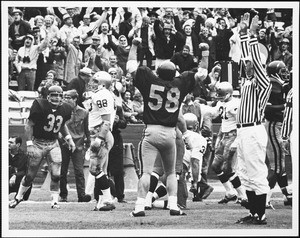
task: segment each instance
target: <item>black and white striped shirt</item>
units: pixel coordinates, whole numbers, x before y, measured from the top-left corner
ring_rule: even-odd
[[[291,88],[287,95],[286,102],[285,110],[284,113],[284,117],[282,126],[281,133],[282,138],[289,138],[292,130],[292,115],[293,111],[292,107],[293,99],[293,95],[292,88]]]
[[[270,96],[272,86],[264,68],[261,62],[259,48],[257,38],[251,38],[250,40],[248,35],[244,35],[239,38],[241,38],[241,42],[242,58],[246,58],[251,55],[254,67],[255,76],[250,79],[247,79],[242,86],[241,91],[241,102],[239,107],[237,111],[237,123],[240,124],[258,122],[260,122],[263,118],[266,105]]]

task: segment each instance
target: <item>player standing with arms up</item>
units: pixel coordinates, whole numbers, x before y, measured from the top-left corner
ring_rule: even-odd
[[[241,165],[243,176],[241,177],[242,183],[245,187],[249,205],[250,215],[240,219],[236,223],[244,223],[262,225],[267,224],[265,213],[266,196],[269,191],[268,180],[267,181],[268,170],[265,161],[268,136],[264,126],[261,122],[263,118],[264,111],[271,92],[271,87],[270,80],[267,76],[266,71],[263,67],[260,58],[260,53],[256,34],[258,26],[258,15],[253,17],[248,36],[248,30],[250,14],[246,12],[240,24],[240,33],[242,57],[244,61],[246,78],[241,88],[241,101],[237,111],[237,157],[239,165]]]
[[[47,99],[36,99],[31,106],[29,117],[25,129],[28,158],[29,160],[28,169],[26,174],[23,178],[19,189],[15,199],[10,202],[9,208],[14,208],[23,200],[23,196],[31,185],[38,171],[40,164],[45,156],[50,169],[51,175],[50,191],[52,196],[51,208],[56,209],[60,208],[58,204],[59,190],[59,183],[62,157],[61,156],[61,149],[59,145],[58,138],[60,132],[69,146],[69,149],[73,152],[76,148],[71,136],[65,123],[67,121],[71,118],[72,109],[70,105],[62,102],[63,94],[62,87],[54,85],[48,89],[49,93]]]
[[[134,38],[128,60],[127,69],[133,76],[133,80],[134,86],[138,88],[142,95],[144,100],[144,109],[143,120],[145,124],[141,146],[141,153],[143,164],[142,176],[138,183],[138,195],[134,211],[129,214],[134,217],[145,216],[145,198],[149,188],[150,177],[153,170],[153,166],[158,154],[160,154],[162,159],[163,165],[167,179],[168,202],[170,209],[170,215],[186,215],[177,207],[177,182],[175,170],[176,146],[176,125],[181,104],[186,95],[193,90],[198,81],[207,76],[207,72],[209,49],[207,44],[200,45],[204,51],[202,53],[202,63],[197,73],[187,71],[175,78],[176,70],[175,65],[169,61],[165,61],[158,67],[157,72],[158,76],[153,73],[152,70],[144,66],[137,67],[138,63],[136,59],[137,46],[141,41]]]

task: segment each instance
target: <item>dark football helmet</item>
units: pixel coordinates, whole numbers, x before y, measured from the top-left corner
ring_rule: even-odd
[[[61,87],[57,85],[52,85],[54,86],[50,86],[48,90],[48,96],[47,98],[50,103],[55,106],[59,106],[62,102],[63,96],[63,91]]]
[[[290,75],[290,73],[286,66],[284,62],[277,60],[269,63],[267,67],[267,72],[268,76],[272,77],[280,77],[280,79],[285,81],[289,81]]]
[[[164,80],[168,81],[172,81],[176,74],[176,67],[174,63],[168,60],[167,60],[163,62],[162,62],[160,66],[158,67],[156,72],[159,77]]]

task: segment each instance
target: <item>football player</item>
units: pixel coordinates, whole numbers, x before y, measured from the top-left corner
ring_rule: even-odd
[[[92,78],[93,88],[97,88],[91,96],[90,102],[89,123],[89,128],[91,136],[91,142],[89,159],[90,163],[89,168],[90,173],[95,177],[95,190],[99,190],[99,199],[94,211],[109,211],[115,209],[115,206],[112,199],[107,173],[108,159],[108,154],[114,143],[114,139],[112,133],[111,133],[116,113],[115,103],[113,94],[111,90],[112,82],[111,75],[104,71],[98,71]]]
[[[46,158],[51,174],[51,179],[50,190],[52,197],[51,208],[58,209],[60,208],[58,204],[59,190],[59,183],[62,157],[61,159],[61,151],[58,140],[59,132],[68,144],[70,150],[74,151],[76,147],[69,132],[65,122],[71,118],[72,109],[70,105],[62,101],[63,91],[61,87],[55,85],[50,87],[47,99],[35,99],[32,105],[27,123],[25,126],[25,133],[27,140],[27,150],[29,162],[28,170],[23,178],[19,189],[15,199],[10,202],[9,208],[14,208],[22,201],[23,196],[31,185],[37,173],[43,158]]]
[[[237,198],[235,190],[236,190],[238,195],[239,201],[242,206],[247,206],[247,198],[245,190],[241,183],[239,176],[235,173],[236,155],[235,157],[236,148],[233,144],[237,136],[236,119],[237,108],[239,107],[240,99],[232,97],[233,89],[232,85],[228,82],[221,82],[216,85],[216,95],[215,99],[218,101],[215,107],[218,111],[222,121],[215,145],[215,155],[211,166],[212,170],[216,173],[220,181],[224,187],[226,191],[224,198],[217,203],[221,204],[225,204],[231,201],[235,201]]]
[[[265,125],[267,132],[268,136],[267,151],[266,162],[268,166],[268,178],[270,189],[270,191],[267,195],[266,204],[266,208],[270,208],[274,209],[270,201],[272,190],[275,186],[277,182],[282,192],[286,199],[291,201],[292,195],[287,191],[288,181],[287,174],[285,168],[285,151],[281,135],[281,131],[285,106],[285,99],[284,84],[289,82],[289,72],[285,64],[281,61],[273,61],[268,64],[267,69],[267,73],[270,79],[272,85],[272,89],[270,97],[265,110]]]
[[[138,88],[142,95],[144,100],[144,109],[143,120],[145,124],[145,128],[143,138],[141,144],[141,152],[143,164],[143,168],[142,175],[138,183],[138,195],[134,211],[129,214],[134,217],[145,216],[145,198],[148,191],[150,178],[155,160],[158,154],[161,156],[164,169],[166,175],[168,195],[168,202],[170,209],[170,216],[186,215],[177,207],[177,182],[175,169],[176,145],[176,126],[181,104],[186,95],[193,90],[200,80],[204,80],[207,75],[208,58],[209,52],[209,46],[204,43],[200,46],[202,49],[202,62],[197,72],[191,72],[187,71],[176,77],[176,67],[172,62],[168,61],[163,62],[157,69],[157,75],[154,74],[151,69],[145,66],[138,67],[136,52],[137,52],[137,45],[142,41],[135,38],[129,54],[127,66],[128,72],[132,74],[134,86]]]

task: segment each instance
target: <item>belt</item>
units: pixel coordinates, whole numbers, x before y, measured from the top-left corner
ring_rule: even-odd
[[[236,134],[236,129],[235,129],[233,130],[232,130],[228,132],[223,132],[223,135],[226,136],[232,136]]]
[[[260,125],[262,123],[260,122],[255,122],[251,123],[247,123],[241,124],[237,124],[237,128],[249,127],[257,125]]]

